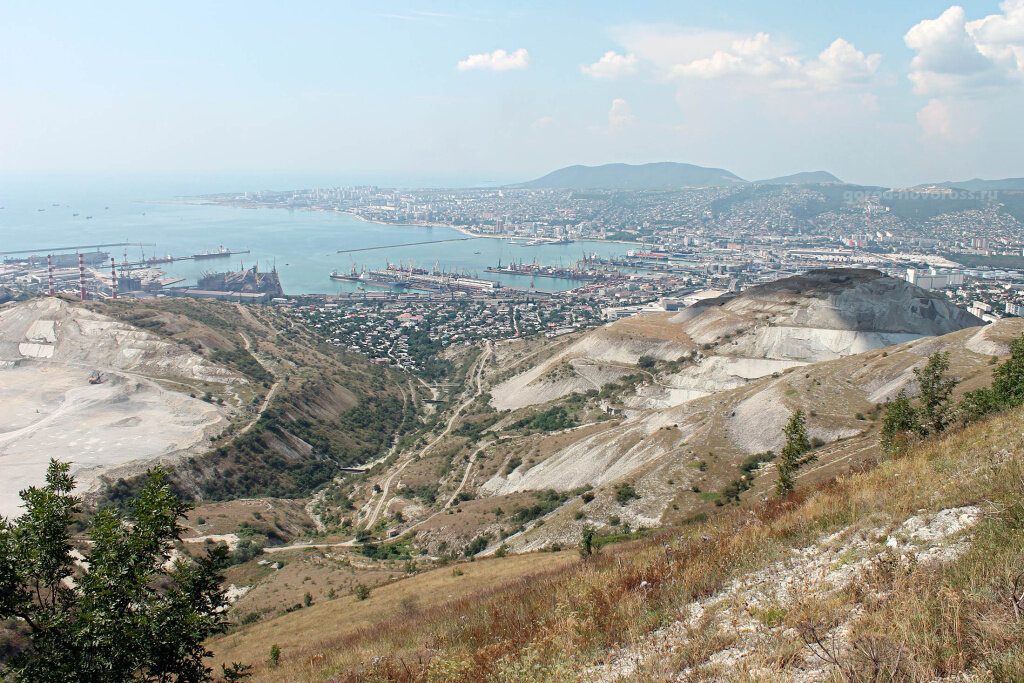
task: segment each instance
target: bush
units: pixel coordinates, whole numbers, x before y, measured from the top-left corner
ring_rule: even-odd
[[[371,589],[367,586],[359,582],[352,590],[353,595],[360,601],[364,601],[368,599],[371,593]]]
[[[640,498],[640,496],[630,483],[624,483],[616,488],[616,500],[620,505],[624,505],[628,504],[630,500]]]

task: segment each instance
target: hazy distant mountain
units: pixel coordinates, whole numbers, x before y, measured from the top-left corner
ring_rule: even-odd
[[[977,178],[969,180],[956,182],[950,181],[937,184],[944,187],[956,188],[975,191],[1011,190],[1024,191],[1024,178],[1009,178],[993,180],[988,180]]]
[[[753,181],[759,184],[772,185],[793,185],[812,184],[835,183],[843,183],[843,181],[827,171],[811,171],[809,172],[802,172],[790,175],[768,179]]]
[[[684,163],[661,162],[636,165],[617,163],[594,166],[576,165],[557,170],[542,177],[516,186],[534,189],[625,189],[634,190],[733,185],[747,182],[725,169],[703,167]]]

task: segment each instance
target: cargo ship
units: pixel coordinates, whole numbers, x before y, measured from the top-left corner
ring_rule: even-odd
[[[351,271],[348,273],[340,273],[336,270],[330,273],[330,280],[341,281],[360,282],[362,275],[357,269],[357,265],[353,265]],[[365,266],[362,272],[365,273]]]
[[[197,253],[192,255],[192,258],[197,260],[230,257],[233,252],[222,245],[217,250],[213,250]]]

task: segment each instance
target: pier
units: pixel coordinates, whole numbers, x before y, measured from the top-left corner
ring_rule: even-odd
[[[474,236],[455,238],[405,243],[352,249],[338,250],[337,253],[351,253],[375,250],[388,249],[412,246],[450,242],[476,240],[485,238]]]

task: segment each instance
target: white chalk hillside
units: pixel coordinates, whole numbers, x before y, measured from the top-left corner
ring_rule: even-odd
[[[209,362],[186,347],[52,296],[0,307],[0,447],[0,514],[7,516],[18,513],[18,490],[42,481],[49,458],[56,457],[71,462],[81,489],[93,487],[101,474],[158,458],[174,458],[201,451],[209,436],[226,426],[228,410],[189,396],[189,392],[201,395],[207,382],[223,384],[245,383],[243,376]],[[88,379],[93,372],[102,373],[103,381],[93,385]]]
[[[661,360],[675,360],[696,352],[697,360],[634,399],[629,407],[641,409],[674,406],[707,394],[734,388],[791,367],[839,358],[928,336],[940,335],[981,324],[980,320],[937,295],[873,270],[842,269],[814,271],[750,289],[739,295],[708,300],[677,313],[649,313],[621,320],[593,331],[557,355],[496,386],[492,393],[495,408],[513,409],[545,402],[575,392],[595,388],[635,370],[636,360],[645,355]]]

